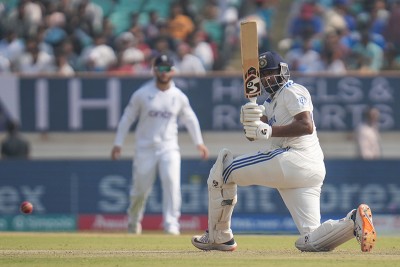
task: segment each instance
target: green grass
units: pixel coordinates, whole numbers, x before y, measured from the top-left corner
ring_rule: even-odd
[[[2,232],[0,236],[0,266],[32,266],[98,266],[147,266],[151,267],[166,266],[180,267],[185,266],[252,266],[272,266],[276,267],[285,266],[305,266],[310,267],[319,266],[389,266],[393,267],[400,266],[400,237],[379,237],[375,249],[370,253],[362,253],[357,242],[353,239],[332,252],[316,253],[301,253],[293,246],[297,236],[263,235],[236,235],[235,238],[238,244],[237,250],[233,252],[220,252],[216,251],[204,252],[193,247],[190,242],[191,235],[171,236],[160,234],[148,233],[138,236],[123,234],[93,233],[20,233]]]

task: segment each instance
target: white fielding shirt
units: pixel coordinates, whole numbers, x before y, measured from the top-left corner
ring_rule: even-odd
[[[121,147],[125,138],[134,122],[138,121],[135,132],[135,149],[141,149],[152,148],[159,150],[179,149],[178,140],[178,122],[183,123],[188,131],[195,145],[203,144],[199,122],[192,108],[186,95],[171,82],[170,88],[164,91],[159,90],[156,86],[155,79],[144,85],[133,93],[120,121],[118,125],[114,145]]]

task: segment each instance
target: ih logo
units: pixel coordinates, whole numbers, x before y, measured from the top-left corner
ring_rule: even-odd
[[[259,73],[256,68],[252,67],[250,67],[247,71],[245,75],[245,93],[247,97],[255,97],[261,95]]]

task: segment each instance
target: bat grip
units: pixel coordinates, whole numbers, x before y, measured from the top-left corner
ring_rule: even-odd
[[[249,101],[253,103],[256,103],[257,98],[256,97],[252,97],[248,99],[250,100]]]

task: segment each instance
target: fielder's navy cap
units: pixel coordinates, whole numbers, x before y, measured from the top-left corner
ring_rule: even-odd
[[[161,54],[155,58],[154,65],[155,67],[160,66],[173,66],[173,61],[169,56],[165,54]]]
[[[259,65],[260,71],[270,70],[274,70],[280,68],[280,62],[284,62],[284,61],[281,56],[277,53],[273,51],[268,51],[259,55]]]

